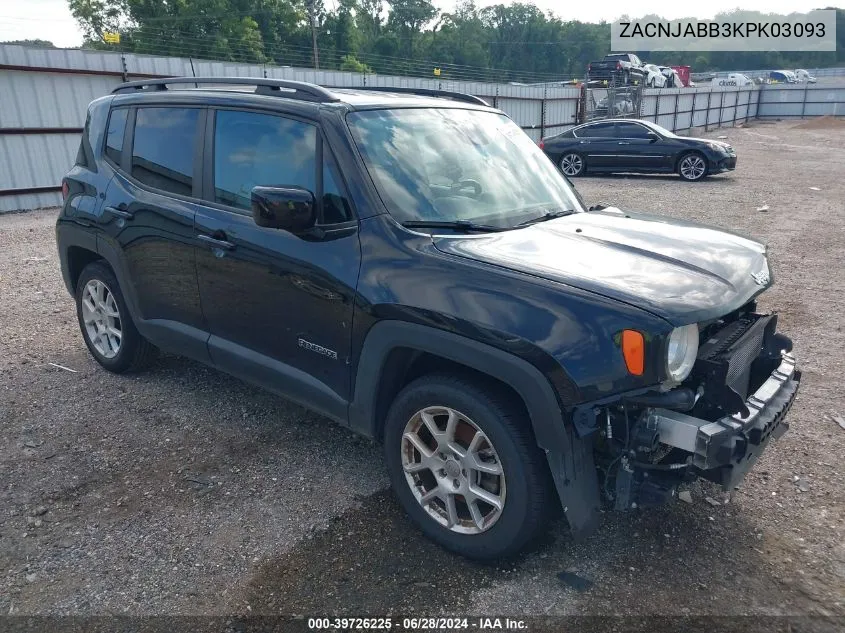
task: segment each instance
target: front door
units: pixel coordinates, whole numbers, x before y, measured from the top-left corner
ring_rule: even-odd
[[[658,171],[664,169],[667,159],[662,140],[649,137],[649,128],[637,122],[616,122],[617,131],[616,136],[616,159],[621,171],[627,170],[639,172]]]
[[[203,311],[211,333],[209,348],[213,361],[223,369],[274,390],[334,417],[344,417],[350,389],[348,357],[350,352],[353,302],[361,260],[357,226],[328,152],[324,148],[318,126],[310,122],[252,111],[217,109],[207,130],[206,173],[210,175],[204,196],[209,202],[196,214],[198,278]],[[251,214],[250,193],[254,186],[299,186],[313,192],[318,202],[320,229],[305,236],[256,225]]]

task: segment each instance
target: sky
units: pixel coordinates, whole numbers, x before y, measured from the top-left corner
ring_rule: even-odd
[[[644,9],[633,8],[630,0],[594,0],[590,2],[573,2],[564,4],[561,0],[534,0],[533,4],[547,11],[552,11],[565,20],[578,20],[586,22],[612,21],[626,14],[632,17],[645,14],[656,14],[668,19],[674,19],[693,16],[702,19],[711,18],[717,13],[738,8],[754,11],[774,12],[786,14],[797,11],[806,11],[816,8],[833,6],[845,9],[845,0],[709,0],[705,3],[688,3],[675,0],[650,0]],[[70,13],[66,0],[0,0],[0,41],[23,39],[41,39],[50,41],[60,47],[79,46],[82,42],[82,33]],[[442,11],[452,10],[455,0],[434,0],[435,5]],[[476,0],[478,7],[501,3],[510,4],[509,0]],[[333,6],[333,0],[325,0],[328,6]]]

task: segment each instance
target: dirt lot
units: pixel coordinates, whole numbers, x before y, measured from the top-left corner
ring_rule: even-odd
[[[389,491],[379,449],[323,419],[211,369],[173,356],[163,356],[151,371],[137,376],[113,376],[100,369],[87,353],[77,327],[73,304],[61,281],[53,234],[55,210],[0,216],[0,572],[0,614],[354,614],[660,614],[845,615],[845,467],[845,432],[827,415],[844,415],[845,254],[845,131],[841,129],[800,129],[797,122],[716,131],[709,136],[726,136],[739,152],[738,171],[689,185],[673,177],[587,177],[576,183],[587,200],[697,220],[755,235],[770,244],[777,287],[762,297],[762,308],[780,311],[780,328],[791,335],[804,372],[803,388],[791,413],[791,431],[769,449],[728,505],[711,506],[704,497],[724,498],[716,487],[695,485],[692,505],[679,502],[661,509],[605,515],[601,530],[585,543],[575,544],[559,523],[535,550],[503,568],[479,566],[447,554],[423,540],[400,512]],[[566,569],[594,582],[587,591],[578,592],[557,578]]]

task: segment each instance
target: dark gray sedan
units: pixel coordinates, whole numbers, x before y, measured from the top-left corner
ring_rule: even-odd
[[[684,180],[697,181],[709,175],[735,169],[737,160],[735,150],[728,144],[720,141],[679,136],[660,126],[647,121],[632,119],[606,119],[576,126],[561,134],[541,140],[539,145],[567,177],[582,176],[585,172],[600,173],[626,172],[641,173],[678,173]]]

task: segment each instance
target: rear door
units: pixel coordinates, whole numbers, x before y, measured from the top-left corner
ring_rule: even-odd
[[[136,312],[138,329],[155,343],[171,351],[203,360],[209,360],[206,345],[207,334],[202,315],[196,271],[194,242],[195,238],[194,223],[201,186],[201,163],[202,134],[206,111],[197,107],[152,105],[112,111],[126,117],[126,130],[122,144],[118,138],[107,138],[105,149],[106,159],[117,168],[107,190],[102,213],[103,230],[100,249],[108,249],[121,263],[123,283]]]
[[[614,155],[617,151],[614,122],[600,122],[586,125],[574,130],[578,138],[578,143],[574,149],[586,157],[588,168],[606,169],[613,166]]]
[[[211,110],[207,131],[205,204],[196,217],[198,275],[204,315],[210,328],[209,350],[216,365],[227,371],[267,387],[335,418],[345,418],[349,389],[348,355],[350,351],[353,302],[361,259],[357,225],[341,179],[316,122],[270,113],[236,109]],[[254,224],[250,197],[253,186],[300,186],[314,193],[319,206],[319,229],[306,237]]]

